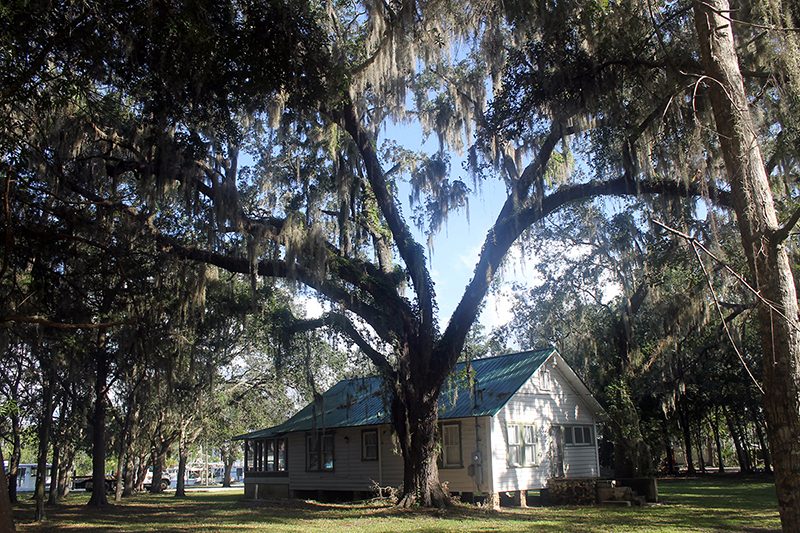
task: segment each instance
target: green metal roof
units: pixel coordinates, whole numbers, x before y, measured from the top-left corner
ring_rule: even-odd
[[[439,399],[439,419],[447,419],[495,415],[539,367],[556,351],[552,348],[542,349],[474,360],[469,363],[458,363],[446,382]],[[324,393],[318,406],[312,402],[286,421],[276,426],[237,436],[236,440],[274,437],[295,431],[308,431],[314,428],[337,428],[376,425],[390,422],[388,401],[382,388],[382,378],[374,376],[340,381]]]

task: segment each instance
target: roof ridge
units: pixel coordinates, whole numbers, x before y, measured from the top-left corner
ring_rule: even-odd
[[[548,347],[536,348],[529,350],[521,350],[521,351],[502,354],[474,359],[470,360],[469,362],[483,361],[487,360],[524,354],[530,354],[540,352],[555,350],[555,348],[551,346]],[[466,361],[462,362],[457,363],[459,364],[465,364]]]
[[[555,351],[555,347],[551,346],[542,347],[496,355],[463,361],[457,362],[456,365],[488,360],[524,354],[529,354],[548,351]],[[357,380],[374,379],[382,379],[382,376],[378,374],[372,374],[361,377],[343,378],[330,387],[332,388],[341,383],[349,382]]]

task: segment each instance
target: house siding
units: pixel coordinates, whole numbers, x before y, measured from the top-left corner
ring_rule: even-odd
[[[334,471],[306,471],[306,432],[297,432],[288,434],[289,446],[289,478],[291,490],[345,490],[364,491],[369,490],[373,485],[373,480],[377,481],[379,477],[378,461],[363,461],[361,457],[361,431],[367,429],[377,429],[373,427],[338,428],[334,431]]]
[[[254,472],[248,473],[245,478],[246,494],[253,498],[253,485],[259,484],[258,495],[282,493],[284,486],[288,495],[295,491],[318,490],[370,491],[377,482],[380,486],[401,488],[403,481],[403,462],[401,453],[393,438],[390,426],[378,426],[351,428],[338,428],[334,431],[334,470],[329,472],[306,471],[306,432],[296,432],[288,434],[288,477],[261,476]],[[461,427],[461,444],[462,466],[458,468],[439,468],[440,481],[447,482],[450,492],[489,492],[491,479],[489,459],[490,455],[490,417],[445,420],[443,423],[459,423]],[[379,429],[380,461],[361,461],[361,432],[366,429]],[[478,449],[483,457],[483,466],[470,469],[474,454]],[[474,476],[470,475],[470,470],[478,473]]]
[[[462,468],[439,468],[439,477],[442,482],[447,482],[448,487],[451,492],[463,492],[480,493],[489,491],[491,478],[488,465],[490,455],[490,417],[478,417],[447,420],[443,420],[442,423],[459,423],[461,427],[461,444]],[[470,468],[473,464],[473,457],[477,451],[482,458],[482,466],[475,465],[474,469]]]
[[[551,428],[555,426],[575,424],[594,425],[595,419],[591,410],[578,395],[551,358],[534,374],[492,419],[492,462],[491,467],[495,492],[523,490],[543,488],[548,478],[552,477],[553,457],[553,439]],[[507,425],[514,424],[532,424],[536,429],[536,450],[537,464],[526,467],[509,467],[507,455]],[[565,446],[563,457],[565,478],[597,477],[597,451],[596,446]],[[542,371],[549,372],[549,384],[545,389],[540,385],[539,376]]]

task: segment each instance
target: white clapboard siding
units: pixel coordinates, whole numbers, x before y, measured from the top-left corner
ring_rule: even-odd
[[[443,423],[459,423],[461,428],[461,446],[462,468],[439,468],[439,475],[440,481],[447,482],[449,490],[453,492],[484,492],[488,490],[490,478],[486,462],[490,456],[489,449],[489,434],[490,428],[489,417],[482,417],[478,418],[466,418],[440,421]],[[478,450],[484,458],[483,474],[470,475],[470,467],[473,463],[473,455]],[[471,470],[476,471],[477,466]]]
[[[552,440],[551,429],[554,425],[575,424],[594,425],[595,419],[591,410],[576,392],[551,358],[520,389],[497,414],[492,420],[492,471],[495,492],[543,488],[551,474],[551,452]],[[538,464],[528,467],[509,467],[507,457],[507,424],[535,425],[537,436],[537,452]],[[596,446],[572,447],[567,446],[564,450],[564,467],[566,477],[591,477],[598,476]],[[550,377],[543,383],[538,375],[543,371]]]

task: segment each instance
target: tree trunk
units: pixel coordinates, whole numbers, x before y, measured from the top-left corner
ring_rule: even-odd
[[[161,480],[163,473],[164,466],[168,449],[168,447],[165,449],[161,448],[153,451],[153,472],[151,482],[150,492],[155,494],[163,492],[161,486]]]
[[[126,463],[123,472],[123,479],[124,485],[123,487],[122,498],[129,497],[134,493],[136,478],[136,465],[134,456],[131,450],[129,450],[125,458]]]
[[[53,456],[50,472],[50,485],[48,499],[48,505],[55,505],[58,500],[58,494],[60,467],[61,445],[55,437],[53,440]]]
[[[450,504],[450,497],[444,490],[439,479],[437,463],[437,406],[438,390],[435,394],[425,390],[424,381],[420,380],[415,384],[402,382],[397,384],[398,396],[393,400],[392,411],[393,425],[401,447],[404,465],[404,480],[402,496],[399,501],[399,506],[408,507],[416,504],[426,507],[444,507]]]
[[[666,462],[666,473],[669,475],[675,475],[675,456],[669,429],[668,427],[666,415],[663,416],[661,423],[662,435],[666,456],[665,458]]]
[[[51,482],[48,499],[48,505],[54,505],[58,502],[59,496],[59,483],[61,471],[60,464],[62,460],[63,444],[67,417],[68,401],[68,397],[66,392],[63,397],[59,411],[59,415],[57,427],[53,432],[52,440],[53,442],[53,458],[50,473],[50,478]]]
[[[105,487],[106,440],[105,436],[106,420],[106,411],[105,398],[108,374],[108,357],[105,349],[98,349],[96,355],[96,376],[94,389],[95,399],[93,422],[92,441],[92,485],[93,489],[88,505],[93,507],[100,508],[106,506],[108,502]]]
[[[779,226],[772,194],[748,105],[729,18],[730,8],[728,0],[708,0],[693,4],[695,22],[705,73],[714,82],[708,83],[720,143],[730,184],[737,221],[755,289],[771,306],[760,302],[758,313],[763,354],[764,403],[781,521],[784,531],[800,531],[800,324],[795,284],[784,242],[791,228]]]
[[[714,436],[718,465],[717,464],[718,473],[724,473],[725,471],[719,425],[719,407],[716,407],[714,413],[714,417],[712,425],[712,429]]]
[[[43,396],[43,406],[38,434],[39,441],[37,459],[37,469],[34,493],[35,507],[34,520],[37,521],[45,520],[45,486],[48,474],[47,465],[47,454],[49,445],[53,411],[53,389],[55,381],[55,369],[54,364],[51,360],[50,367],[46,381],[42,390]]]
[[[680,425],[682,432],[684,442],[687,471],[687,475],[695,475],[696,471],[694,465],[693,458],[691,432],[688,413],[687,414],[685,404],[686,400],[685,397],[680,400],[678,409]]]
[[[184,436],[182,435],[180,440],[179,449],[179,460],[176,484],[176,489],[175,496],[181,498],[186,496],[185,487],[186,466],[188,459],[188,447]]]
[[[769,473],[771,470],[771,460],[769,448],[765,438],[761,420],[756,410],[753,413],[753,421],[755,428],[757,440],[758,440],[764,464],[764,471]]]
[[[135,491],[140,492],[144,490],[144,484],[146,475],[148,468],[147,454],[143,454],[138,457],[138,463],[136,471]]]
[[[12,433],[13,445],[11,457],[9,459],[9,467],[7,479],[8,485],[9,501],[13,503],[17,503],[17,479],[21,455],[21,430],[19,413],[14,409],[10,416],[12,428]]]
[[[125,494],[125,481],[124,476],[128,463],[127,458],[130,457],[130,452],[132,441],[133,424],[138,422],[138,410],[136,388],[132,392],[128,397],[123,426],[118,438],[117,461],[117,467],[115,471],[115,492],[114,501],[120,502]]]
[[[700,420],[698,420],[697,425],[696,437],[698,456],[698,460],[700,469],[700,473],[704,474],[706,473],[706,469],[704,453],[704,448],[702,436],[702,428]]]
[[[62,460],[60,461],[57,498],[60,500],[67,496],[70,490],[75,451],[74,447],[71,445],[62,444]]]
[[[8,492],[9,482],[5,472],[4,464],[4,460],[2,452],[2,448],[0,445],[0,533],[13,533],[16,531]]]
[[[222,459],[224,467],[223,483],[223,487],[230,487],[232,483],[232,470],[235,460],[236,455],[232,445],[224,444],[221,450]]]
[[[745,446],[739,433],[739,430],[731,414],[725,409],[725,416],[729,432],[733,441],[737,456],[737,460],[740,468],[740,472],[747,473],[750,471],[749,457],[746,450]]]

